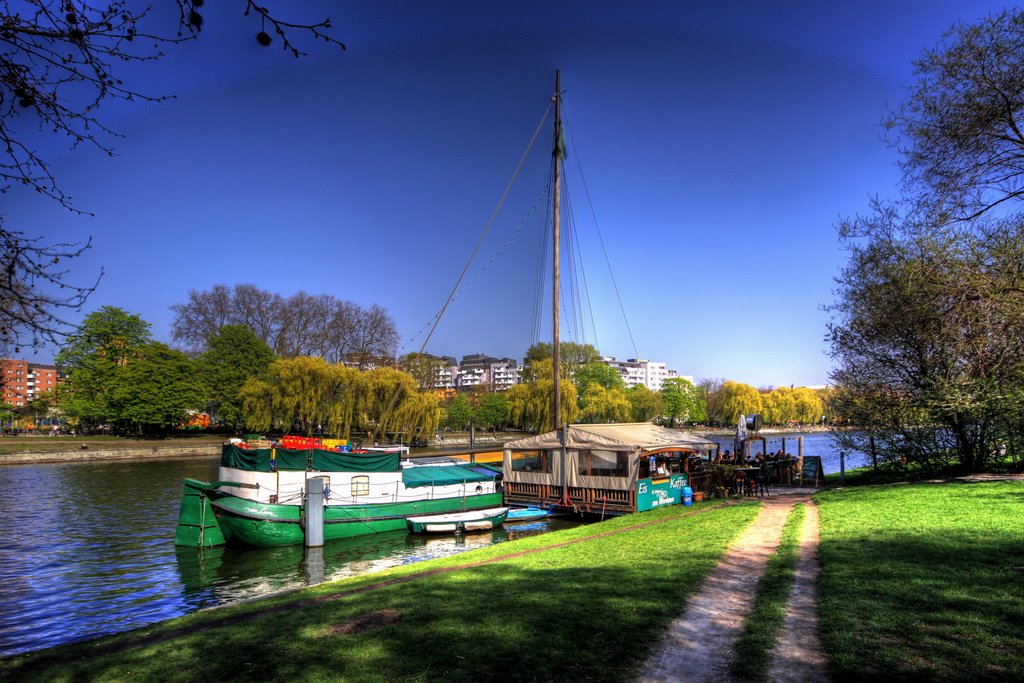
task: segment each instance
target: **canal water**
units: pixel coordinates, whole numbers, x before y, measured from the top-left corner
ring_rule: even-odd
[[[574,525],[575,521],[554,519],[511,525],[502,529],[460,537],[424,537],[395,532],[329,542],[323,549],[306,550],[302,546],[261,549],[230,548],[198,549],[176,547],[173,541],[184,477],[216,481],[218,458],[202,459],[0,466],[0,516],[6,523],[5,539],[0,544],[0,657],[93,637],[122,632],[205,608],[441,556]]]

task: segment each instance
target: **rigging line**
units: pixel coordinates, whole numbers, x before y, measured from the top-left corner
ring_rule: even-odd
[[[577,295],[580,299],[579,314],[579,322],[582,336],[585,343],[587,334],[585,313],[589,313],[591,331],[593,335],[595,349],[600,349],[594,313],[587,279],[585,262],[579,230],[575,228],[576,223],[574,214],[571,220],[574,227],[570,237],[575,244],[575,252],[578,263],[579,274],[578,283],[582,285],[582,297],[578,291]],[[585,301],[586,307],[582,307]]]
[[[569,199],[568,182],[563,187],[564,200],[563,204],[566,208],[566,250],[568,277],[568,292],[569,300],[567,309],[567,324],[572,333],[573,339],[580,343],[585,343],[585,334],[581,334],[582,329],[579,323],[581,315],[578,276],[578,267],[579,259],[576,247],[578,247],[577,234],[577,229],[571,203]]]
[[[461,283],[502,207],[504,202],[508,195],[539,135],[552,106],[550,101],[518,163],[512,176],[509,180],[495,208],[487,222],[479,239],[446,301],[438,313],[436,320],[426,337],[420,349],[420,354],[424,351],[430,339],[436,330],[447,308],[455,297]]]
[[[529,209],[524,217],[518,224],[510,237],[493,253],[488,262],[479,272],[475,273],[473,279],[456,293],[452,298],[452,302],[473,286],[473,284],[479,281],[490,265],[508,249],[515,244],[524,227],[531,219],[538,206],[547,201],[548,192],[544,191],[535,199],[534,203]],[[425,324],[403,344],[402,349],[404,349],[423,333],[427,328],[437,317],[436,315]]]
[[[534,276],[534,300],[533,317],[531,331],[531,346],[536,345],[540,341],[542,313],[545,290],[547,268],[548,246],[551,242],[551,231],[553,227],[551,194],[553,182],[553,168],[548,172],[548,183],[546,189],[546,210],[544,220],[544,232],[543,237],[538,246],[538,256],[535,261],[536,265]]]
[[[576,334],[579,341],[586,344],[588,335],[587,324],[587,313],[590,319],[590,330],[593,334],[595,348],[599,348],[594,314],[587,281],[585,263],[579,226],[572,203],[569,198],[570,185],[567,181],[564,185],[564,199],[563,203],[567,208],[568,239],[569,247],[566,252],[570,254],[570,280],[573,296],[574,323],[577,327]]]
[[[580,175],[586,197],[591,210],[595,226],[611,279],[612,283],[627,332],[634,350],[635,357],[640,358],[633,335],[625,310],[610,261],[597,218],[589,188],[586,182],[579,156],[575,151],[577,148],[572,138],[570,130],[570,142]],[[563,121],[567,119],[563,101]]]

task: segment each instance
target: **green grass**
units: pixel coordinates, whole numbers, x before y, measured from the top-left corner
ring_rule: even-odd
[[[755,603],[736,648],[736,657],[733,664],[732,672],[737,681],[765,681],[771,662],[771,653],[785,616],[786,606],[793,583],[799,550],[800,531],[806,512],[804,504],[795,506],[783,529],[778,550],[768,561],[765,572],[758,586],[758,593]]]
[[[1024,537],[1024,485],[1020,482],[974,484],[950,483],[849,488],[820,495],[822,572],[819,587],[823,645],[835,680],[1007,681],[1024,677]]]
[[[313,588],[263,601],[205,612],[121,636],[34,653],[3,662],[0,670],[19,681],[140,680],[193,680],[388,681],[586,680],[616,682],[630,679],[646,657],[648,644],[656,643],[735,536],[756,516],[759,506],[743,502],[687,517],[692,508],[673,507],[481,549],[470,553]],[[424,572],[543,548],[547,549],[451,572],[428,575]],[[395,577],[410,580],[390,585],[379,584]]]

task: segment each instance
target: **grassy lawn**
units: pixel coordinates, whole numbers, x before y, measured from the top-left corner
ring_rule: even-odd
[[[1024,678],[1024,493],[1024,484],[1019,482],[894,485],[843,489],[820,495],[822,575],[820,581],[820,603],[823,644],[836,680],[1008,681]]]
[[[204,612],[119,637],[47,650],[6,661],[0,667],[13,681],[121,680],[192,680],[211,677],[217,680],[371,681],[442,680],[450,681],[583,680],[618,682],[630,679],[655,643],[735,535],[756,516],[758,505],[743,503],[688,517],[691,508],[673,507],[482,549],[466,554],[321,586],[259,602]],[[481,562],[514,552],[525,554],[446,573],[426,573],[431,570]],[[405,578],[404,582],[382,585],[386,580]]]

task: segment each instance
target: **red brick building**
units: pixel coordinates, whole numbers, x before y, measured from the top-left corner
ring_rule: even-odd
[[[53,365],[38,364],[23,360],[0,359],[0,402],[5,403],[18,407],[25,407],[31,401],[54,388],[63,381],[63,377]]]

